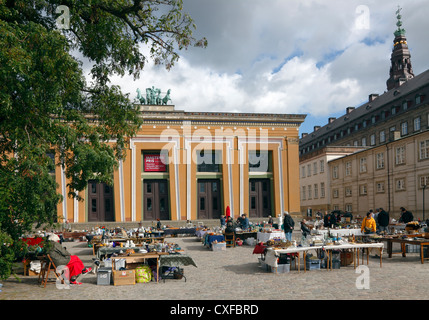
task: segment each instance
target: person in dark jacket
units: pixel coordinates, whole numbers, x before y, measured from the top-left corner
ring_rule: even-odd
[[[330,227],[329,220],[330,215],[329,215],[326,211],[323,219],[325,229],[326,228]]]
[[[307,223],[306,219],[304,219],[301,221],[301,225],[302,237],[305,238],[309,235],[310,235],[311,232],[306,223]]]
[[[283,224],[286,240],[291,241],[292,239],[292,234],[294,227],[295,224],[294,221],[287,211],[286,210],[285,215],[284,224]]]
[[[383,208],[379,208],[378,219],[379,232],[388,232],[388,227],[390,219],[389,214]]]
[[[410,222],[414,220],[413,214],[409,211],[407,210],[403,207],[401,207],[401,216],[399,220],[399,222],[405,223],[405,224]]]
[[[232,217],[230,216],[228,216],[227,219],[225,231],[227,233],[235,233],[234,223]]]

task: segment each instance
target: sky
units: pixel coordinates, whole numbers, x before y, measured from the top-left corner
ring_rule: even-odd
[[[176,110],[208,112],[232,112],[306,114],[306,119],[299,129],[300,134],[312,132],[314,127],[327,125],[329,117],[341,117],[349,106],[357,107],[367,101],[369,94],[375,93],[382,94],[386,91],[386,81],[389,77],[390,59],[397,19],[396,12],[399,4],[402,8],[402,20],[411,54],[411,60],[415,76],[429,68],[429,43],[428,39],[429,21],[429,0],[403,0],[399,3],[386,0],[368,1],[340,0],[184,0],[184,12],[189,12],[198,29],[194,32],[196,38],[206,37],[209,45],[204,49],[192,47],[180,52],[181,58],[170,71],[148,63],[137,82],[128,77],[112,77],[112,84],[119,85],[124,93],[130,93],[130,98],[135,99],[137,87],[143,90],[153,86],[165,92],[171,89],[171,98]]]

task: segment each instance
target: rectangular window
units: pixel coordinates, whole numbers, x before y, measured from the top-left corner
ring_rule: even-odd
[[[320,196],[321,198],[325,198],[325,183],[322,182],[320,186]]]
[[[339,190],[337,189],[333,189],[333,198],[338,198],[339,196]]]
[[[333,179],[338,179],[338,166],[333,166],[332,175]]]
[[[376,189],[377,193],[384,193],[385,191],[385,183],[383,182],[377,182],[376,185]]]
[[[318,197],[318,184],[314,184],[314,198],[317,199]]]
[[[272,171],[272,167],[271,162],[272,156],[271,151],[263,151],[259,150],[255,151],[249,151],[248,157],[249,159],[249,172],[270,172]],[[216,152],[216,159],[212,160],[217,162],[217,170],[220,170],[221,156],[220,152]],[[219,171],[214,171],[217,172],[221,172]]]
[[[423,188],[424,186],[429,187],[429,175],[425,175],[427,176],[421,176],[419,179],[420,184],[420,188]]]
[[[352,204],[346,204],[345,207],[345,211],[350,212],[352,212],[353,211]]]
[[[367,195],[367,186],[366,184],[364,185],[360,185],[359,188],[359,192],[361,196],[366,195]]]
[[[345,196],[347,197],[351,197],[352,195],[352,188],[350,187],[345,187]]]
[[[405,179],[403,178],[399,179],[396,179],[395,183],[396,187],[396,191],[401,191],[405,190]]]
[[[396,107],[392,107],[391,110],[391,114],[394,115],[396,114]]]
[[[356,147],[358,146],[358,141],[356,141],[358,140],[354,141],[353,145]]]
[[[421,141],[419,144],[419,159],[422,160],[429,159],[429,140],[424,140],[426,141]]]
[[[370,143],[372,146],[376,144],[376,138],[375,134],[372,134],[370,137]]]
[[[384,131],[380,131],[380,143],[384,143],[386,140],[385,131],[383,130]]]
[[[308,199],[312,199],[312,189],[311,185],[308,185],[307,190],[308,188]]]
[[[398,146],[395,150],[395,161],[396,165],[404,164],[405,162],[405,147],[403,146],[399,147]]]
[[[307,177],[310,177],[311,175],[311,166],[309,163],[307,166]]]
[[[367,161],[366,157],[362,157],[364,158],[360,158],[360,173],[364,173],[367,172]]]
[[[414,131],[419,131],[421,128],[421,117],[418,117],[414,119]]]
[[[417,95],[415,99],[415,103],[418,104],[422,103],[421,102],[421,96],[419,95]]]
[[[302,188],[302,200],[306,200],[306,188],[304,185]]]
[[[316,175],[318,170],[317,169],[317,162],[314,162],[313,165],[313,175]]]
[[[301,177],[304,178],[306,177],[305,170],[305,166],[302,166],[301,171]]]
[[[362,140],[362,146],[366,146],[366,137],[363,137]]]
[[[401,135],[407,135],[408,133],[408,124],[407,122],[403,122],[402,124],[401,122]]]
[[[320,173],[324,173],[324,160],[320,160]]]
[[[353,173],[351,172],[352,170],[352,165],[350,161],[348,162],[346,162],[345,167],[345,176],[349,176]]]
[[[376,158],[376,169],[383,169],[385,165],[384,154],[385,153],[377,153]]]

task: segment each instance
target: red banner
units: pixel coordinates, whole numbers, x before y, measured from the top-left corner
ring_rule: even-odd
[[[165,156],[163,155],[155,154],[151,155],[147,154],[149,155],[144,155],[144,171],[147,172],[164,172],[166,171]]]

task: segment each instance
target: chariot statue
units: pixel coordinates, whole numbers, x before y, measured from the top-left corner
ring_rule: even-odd
[[[144,98],[140,89],[139,88],[136,90],[137,94],[137,99],[136,97],[137,102],[141,104],[154,105],[167,105],[168,101],[172,101],[170,97],[171,89],[168,89],[167,93],[166,94],[162,99],[161,94],[161,89],[153,87],[152,85],[152,88],[146,88],[146,98]]]

